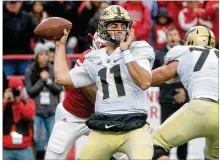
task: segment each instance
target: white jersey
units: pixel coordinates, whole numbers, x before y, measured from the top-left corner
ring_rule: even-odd
[[[95,112],[105,114],[114,114],[137,113],[147,113],[147,104],[146,93],[134,82],[129,73],[126,65],[124,61],[119,46],[111,55],[107,55],[105,47],[99,50],[93,50],[87,55],[85,60],[82,66],[71,70],[70,75],[75,87],[82,87],[94,83],[96,83],[98,89],[96,95]],[[134,59],[140,66],[146,70],[151,74],[151,70],[153,63],[155,55],[153,49],[149,44],[144,41],[136,41],[131,44],[130,51]]]
[[[218,76],[219,50],[218,50],[214,48],[210,49],[202,47],[194,46],[175,46],[166,54],[165,59],[165,64],[166,64],[174,60],[178,60],[179,62],[177,70],[177,74],[178,74],[180,80],[188,92],[190,99],[199,98],[209,98],[218,101],[219,98],[218,93]]]

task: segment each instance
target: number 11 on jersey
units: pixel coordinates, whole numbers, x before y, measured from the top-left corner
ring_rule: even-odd
[[[125,96],[125,91],[122,79],[121,80],[121,76],[120,65],[118,64],[119,65],[115,65],[111,68],[110,69],[110,73],[113,73],[114,75],[114,79],[118,95],[119,96]],[[107,75],[107,68],[104,68],[100,70],[99,69],[98,76],[100,76],[100,78],[102,85],[103,95],[103,99],[105,99],[109,98],[109,90],[107,79],[106,81]]]

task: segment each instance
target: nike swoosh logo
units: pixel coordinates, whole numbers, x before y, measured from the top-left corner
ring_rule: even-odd
[[[105,128],[108,129],[115,126],[116,125],[109,125],[111,126],[105,125]]]
[[[114,63],[120,60],[121,59],[118,59],[113,61]]]

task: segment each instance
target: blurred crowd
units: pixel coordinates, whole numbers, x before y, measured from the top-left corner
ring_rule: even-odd
[[[5,1],[3,4],[3,55],[35,55],[34,61],[28,60],[3,60],[3,91],[4,95],[3,104],[3,108],[4,112],[3,117],[3,132],[4,136],[3,143],[3,159],[43,159],[47,142],[53,127],[55,121],[54,117],[56,106],[62,98],[63,87],[55,84],[53,72],[53,62],[55,50],[55,43],[45,40],[35,36],[33,32],[36,26],[48,17],[62,17],[72,22],[73,26],[70,32],[66,47],[67,49],[67,54],[81,53],[89,48],[92,44],[92,39],[88,34],[94,34],[96,30],[100,14],[108,5],[117,4],[123,6],[129,13],[132,20],[136,40],[144,40],[154,47],[156,55],[155,63],[153,69],[162,65],[164,56],[172,47],[180,44],[186,31],[190,28],[197,25],[202,25],[208,27],[214,32],[217,42],[216,48],[218,48],[219,34],[219,1],[155,1],[151,0],[135,1],[66,1],[61,0],[57,1]],[[160,93],[161,117],[161,123],[185,103],[188,101],[187,93],[180,82],[162,87]],[[179,159],[186,159],[187,149],[187,145],[184,145],[178,156]],[[14,79],[8,80],[7,77],[12,75],[20,75],[25,76],[24,83],[19,79]],[[32,140],[36,146],[35,157],[31,147],[33,145]],[[23,134],[26,138],[21,138],[19,134]],[[169,111],[162,111],[169,107]],[[16,114],[13,119],[12,114]],[[18,114],[16,111],[23,112]],[[11,149],[14,151],[12,155]]]
[[[97,29],[97,25],[100,13],[108,6],[112,4],[118,4],[124,7],[129,13],[133,22],[133,27],[135,31],[136,40],[145,40],[157,49],[162,48],[166,42],[166,30],[174,25],[179,31],[182,40],[186,31],[193,26],[198,25],[203,25],[208,27],[213,30],[217,41],[219,40],[219,22],[218,1],[155,1],[151,0],[139,1],[73,1],[64,1],[60,0],[58,1],[10,1],[4,2],[3,9],[3,54],[32,54],[36,43],[39,42],[45,43],[47,41],[37,37],[32,33],[37,25],[48,17],[62,17],[72,22],[73,26],[72,30],[71,30],[67,44],[67,53],[73,54],[74,53],[81,53],[90,47],[92,39],[88,35],[88,33],[94,34]],[[24,75],[26,67],[32,63],[27,59],[26,61],[4,61],[4,67],[7,75]]]

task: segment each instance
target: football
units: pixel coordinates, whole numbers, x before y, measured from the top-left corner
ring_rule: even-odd
[[[68,32],[72,27],[72,23],[69,21],[65,19],[58,17],[51,17],[43,21],[35,28],[34,33],[36,35],[44,39],[51,40],[56,40],[63,36],[63,31],[65,28]]]

